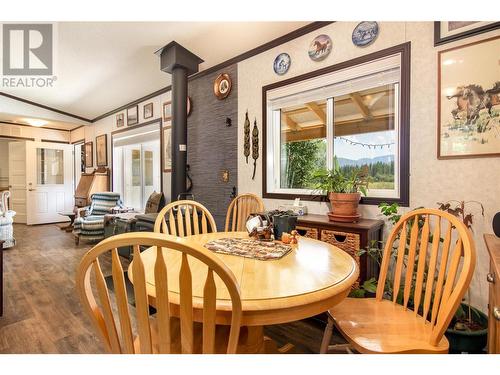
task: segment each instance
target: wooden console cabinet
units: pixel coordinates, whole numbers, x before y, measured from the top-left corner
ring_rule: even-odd
[[[370,257],[365,254],[360,257],[358,254],[360,249],[364,249],[373,241],[382,241],[384,220],[361,219],[356,223],[351,223],[333,222],[329,220],[327,215],[318,215],[311,214],[298,217],[297,230],[305,231],[305,236],[323,241],[334,245],[349,253],[356,261],[360,268],[360,276],[358,283],[373,277],[378,277],[378,266]],[[354,287],[358,287],[355,283]]]
[[[484,238],[490,257],[490,269],[487,278],[489,285],[488,318],[488,353],[493,354],[500,354],[500,238],[499,238],[492,234],[485,234]]]

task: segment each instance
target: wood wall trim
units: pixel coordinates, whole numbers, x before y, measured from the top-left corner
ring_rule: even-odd
[[[28,127],[36,129],[42,129],[58,131],[65,132],[70,132],[74,129],[61,129],[50,127],[44,127],[46,126],[38,127],[32,126],[32,125],[17,123],[6,121],[0,121],[0,125],[4,124],[8,125],[17,126]]]
[[[35,138],[26,137],[10,136],[4,135],[0,135],[0,139],[4,138],[8,139],[12,139],[23,140],[35,141]]]
[[[146,122],[135,124],[137,125],[125,126],[121,129],[117,130],[111,132],[111,135],[117,134],[128,131],[134,129],[139,128],[159,122],[162,124],[162,119],[161,117]]]
[[[53,140],[47,139],[41,139],[41,142],[53,143],[66,144],[70,144],[70,142],[68,141]]]
[[[267,144],[267,91],[288,85],[365,63],[396,54],[401,54],[401,78],[400,82],[401,104],[401,108],[400,113],[401,117],[400,130],[400,198],[394,198],[362,197],[360,203],[374,205],[383,202],[396,202],[402,206],[409,207],[409,177],[410,171],[409,167],[410,157],[410,96],[411,64],[411,42],[407,42],[402,44],[397,45],[349,60],[313,71],[281,81],[276,82],[262,87],[262,141],[263,149],[261,161],[262,175],[262,190],[263,198],[274,199],[283,199],[292,200],[298,197],[302,200],[313,201],[327,201],[326,196],[320,195],[304,195],[273,193],[267,193],[267,173],[266,169],[267,161],[267,152],[264,148]]]
[[[28,104],[39,107],[40,108],[48,110],[64,115],[88,122],[92,122],[92,120],[73,114],[64,111],[51,107],[44,105],[40,103],[29,100],[3,92],[0,92],[0,95],[5,97],[19,101]]]
[[[85,143],[85,139],[79,139],[79,140],[71,142],[71,144],[75,145],[78,144],[83,144]]]

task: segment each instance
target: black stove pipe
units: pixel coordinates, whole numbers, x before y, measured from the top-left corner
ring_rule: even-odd
[[[172,164],[171,197],[172,201],[177,200],[178,196],[186,192],[186,176],[187,154],[187,97],[188,73],[185,67],[177,66],[172,69],[172,90],[171,94],[172,110]]]

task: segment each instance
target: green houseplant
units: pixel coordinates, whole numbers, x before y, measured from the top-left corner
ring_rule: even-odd
[[[326,194],[331,203],[332,210],[328,215],[331,221],[337,221],[350,222],[359,220],[358,206],[361,197],[361,193],[366,196],[368,185],[368,172],[366,168],[357,168],[353,169],[349,172],[343,171],[336,157],[334,159],[334,166],[331,170],[325,169],[321,169],[313,173],[312,181],[316,189]]]

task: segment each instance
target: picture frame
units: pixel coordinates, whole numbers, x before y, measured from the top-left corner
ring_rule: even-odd
[[[97,167],[106,166],[108,165],[107,150],[107,134],[102,134],[104,135],[97,136],[96,139],[96,163]]]
[[[500,22],[494,21],[434,21],[434,46],[436,46],[448,43],[483,33],[500,28]]]
[[[172,137],[171,130],[172,130],[171,126],[162,127],[162,148],[163,172],[172,172]]]
[[[153,116],[153,102],[146,104],[143,107],[143,118],[145,119],[152,118]]]
[[[500,156],[500,138],[496,135],[500,133],[500,85],[498,81],[498,57],[496,53],[500,50],[500,36],[494,37],[444,50],[438,53],[438,84],[437,155],[438,159],[455,159]]]
[[[126,113],[127,111],[127,126],[130,126],[138,124],[139,120],[138,115],[138,106],[137,105],[127,108]]]
[[[163,103],[162,110],[163,121],[166,122],[171,120],[172,118],[172,102],[170,101],[168,101]]]
[[[116,115],[116,126],[117,128],[125,126],[124,125],[124,114],[122,113],[120,113]]]
[[[91,141],[84,143],[84,160],[85,168],[89,168],[93,167],[93,142]]]

